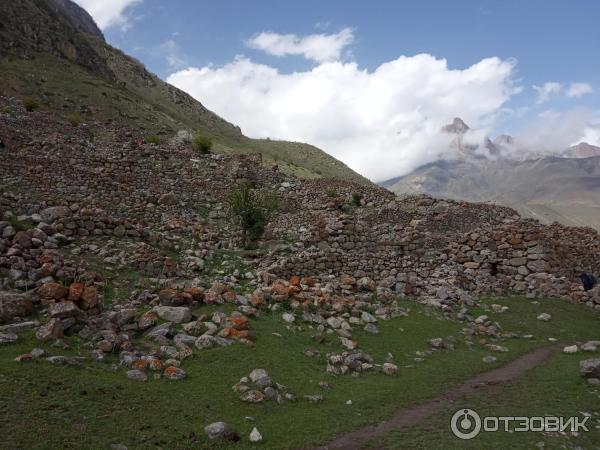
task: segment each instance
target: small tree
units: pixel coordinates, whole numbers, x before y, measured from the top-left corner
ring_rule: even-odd
[[[148,144],[153,144],[157,145],[160,143],[160,139],[158,135],[150,135],[146,138],[146,142],[150,143]]]
[[[39,105],[36,99],[32,97],[27,97],[23,99],[22,104],[26,111],[31,112],[39,108]]]
[[[328,190],[327,188],[326,194],[328,197],[333,198],[337,197],[337,191],[333,188],[329,188]]]
[[[256,248],[256,243],[263,234],[269,219],[274,212],[279,206],[279,200],[273,195],[260,195],[255,191],[252,183],[246,181],[242,183],[231,192],[227,198],[227,203],[235,214],[243,232],[243,244],[245,248]]]
[[[208,154],[212,148],[212,140],[208,137],[200,135],[195,135],[192,141],[192,146],[194,150],[199,152],[203,154]]]
[[[70,124],[71,126],[76,127],[82,123],[83,123],[83,119],[80,114],[76,113],[71,113],[67,114],[66,119]]]
[[[361,206],[362,196],[360,193],[356,193],[356,192],[352,194],[352,204],[357,207],[359,207]]]

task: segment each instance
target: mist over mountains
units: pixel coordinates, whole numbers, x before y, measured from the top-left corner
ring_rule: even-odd
[[[436,197],[479,202],[492,202],[513,207],[526,216],[535,218],[545,223],[556,221],[572,225],[600,227],[600,147],[584,142],[550,153],[541,148],[529,148],[518,139],[508,135],[500,135],[493,139],[482,137],[477,130],[472,130],[461,118],[456,118],[439,131],[449,139],[449,145],[443,156],[437,161],[423,165],[409,174],[384,181],[381,185],[399,194],[423,193]]]

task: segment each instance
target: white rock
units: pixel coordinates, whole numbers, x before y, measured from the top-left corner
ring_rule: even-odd
[[[541,314],[537,316],[537,320],[545,321],[549,321],[551,319],[551,315],[547,313],[541,313]]]
[[[254,443],[257,443],[262,441],[262,436],[260,432],[258,431],[256,427],[254,427],[249,436],[249,440]]]
[[[268,377],[268,374],[266,370],[258,368],[259,369],[254,369],[249,375],[250,381],[255,382],[260,379],[266,377]]]
[[[599,345],[600,347],[600,341],[589,341],[582,345],[581,349],[584,351],[589,352],[593,352],[597,351],[598,347]]]
[[[293,323],[295,320],[295,318],[293,314],[288,313],[284,313],[282,316],[283,320],[288,323]]]
[[[572,354],[577,353],[578,349],[578,346],[576,345],[571,345],[573,346],[568,346],[564,347],[563,352],[568,354]]]

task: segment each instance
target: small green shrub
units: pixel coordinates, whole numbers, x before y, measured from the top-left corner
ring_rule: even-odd
[[[212,148],[212,140],[208,137],[200,135],[195,135],[192,141],[192,146],[194,150],[199,152],[203,154],[208,154]]]
[[[7,114],[12,114],[12,112],[13,112],[11,107],[10,106],[6,106],[2,108],[2,113]]]
[[[361,206],[362,196],[360,193],[353,193],[352,196],[352,205],[358,207],[360,207]]]
[[[158,144],[160,143],[160,139],[159,136],[155,135],[151,135],[146,138],[146,142],[150,143],[151,144]]]
[[[23,220],[25,221],[20,220],[15,216],[11,216],[7,219],[10,224],[17,232],[21,231],[25,231],[33,227],[33,223],[29,220]]]
[[[77,113],[69,113],[71,114],[67,114],[66,119],[70,124],[70,125],[75,127],[83,123],[83,118]]]
[[[331,188],[326,191],[326,195],[331,198],[334,198],[338,195],[335,189],[333,188]]]
[[[246,249],[256,248],[256,243],[264,233],[267,224],[270,217],[279,207],[279,201],[276,196],[259,194],[255,191],[253,184],[249,182],[243,182],[228,195],[227,202],[235,215],[243,231],[243,244]]]
[[[35,98],[31,97],[27,97],[22,100],[23,107],[27,110],[26,111],[30,112],[34,111],[39,108],[39,104]]]

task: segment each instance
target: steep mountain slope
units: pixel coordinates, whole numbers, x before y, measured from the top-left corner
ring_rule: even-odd
[[[571,147],[564,152],[562,157],[550,156],[528,159],[522,154],[508,152],[506,147],[514,145],[514,140],[509,136],[500,136],[492,143],[488,140],[485,145],[490,157],[473,153],[477,148],[470,149],[461,144],[463,135],[469,127],[456,121],[444,128],[444,132],[458,134],[452,144],[457,147],[457,158],[435,162],[420,167],[408,175],[385,181],[381,185],[399,194],[425,193],[437,197],[480,202],[492,202],[512,207],[525,216],[535,218],[544,223],[558,222],[576,226],[589,226],[600,229],[600,156],[596,156],[598,148],[584,143]]]
[[[4,94],[20,98],[27,96],[35,97],[44,109],[65,114],[74,113],[81,114],[86,121],[116,121],[140,128],[144,133],[168,136],[182,129],[209,135],[215,142],[215,151],[221,153],[261,153],[267,163],[279,165],[282,170],[304,177],[332,177],[365,183],[369,182],[339,161],[317,148],[306,144],[280,141],[250,139],[244,136],[239,128],[216,115],[185,93],[161,80],[147,70],[140,62],[107,44],[90,16],[70,0],[22,0],[17,2],[0,2],[0,9],[0,79]]]

